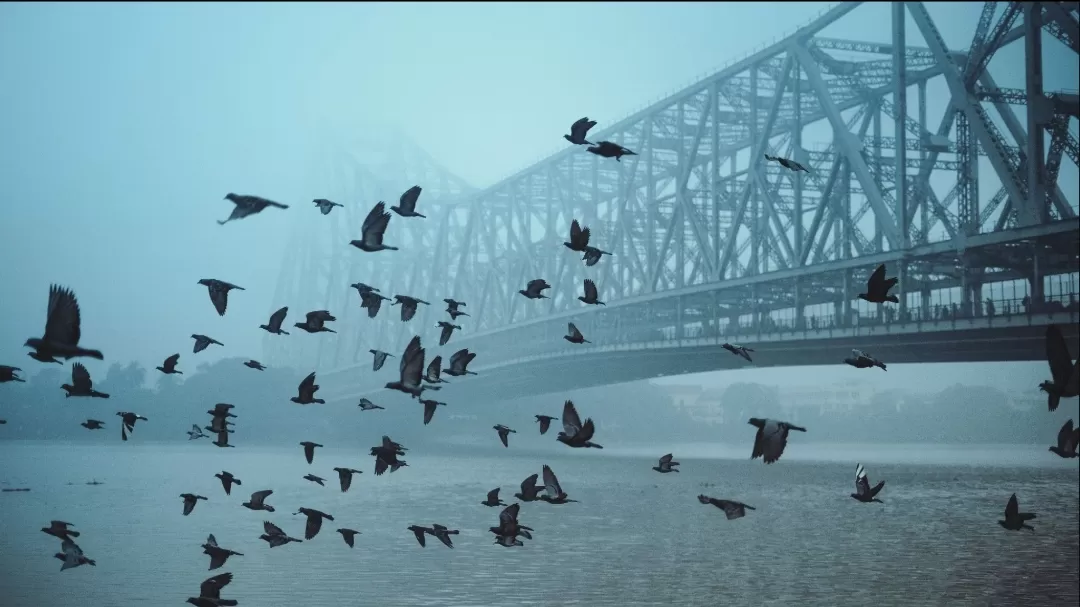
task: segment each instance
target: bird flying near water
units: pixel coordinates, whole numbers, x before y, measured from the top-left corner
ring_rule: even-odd
[[[250,195],[239,195],[232,193],[228,193],[224,199],[228,200],[234,204],[233,210],[226,220],[220,220],[216,223],[223,225],[231,221],[242,219],[260,212],[269,207],[273,207],[281,209],[289,209],[287,205],[275,202],[261,197]]]
[[[866,292],[857,295],[858,298],[872,303],[885,303],[883,302],[899,303],[898,297],[894,295],[889,295],[889,290],[897,284],[898,280],[896,277],[886,279],[886,269],[885,264],[880,264],[870,277],[867,282]]]
[[[93,384],[88,370],[80,363],[77,362],[72,364],[72,384],[64,384],[60,387],[66,391],[66,397],[78,397],[109,398],[109,394],[97,391],[93,389]]]
[[[1080,359],[1074,363],[1069,352],[1068,346],[1060,329],[1055,325],[1047,326],[1045,341],[1047,358],[1053,380],[1041,382],[1039,388],[1048,394],[1048,406],[1050,413],[1057,409],[1062,398],[1070,398],[1080,396]]]
[[[70,289],[55,284],[50,286],[46,323],[44,334],[41,338],[28,338],[24,345],[35,350],[28,355],[42,362],[57,362],[56,358],[70,359],[77,357],[87,357],[103,360],[103,354],[97,350],[83,348],[79,346],[81,335],[81,310],[75,295]]]
[[[804,428],[785,422],[768,419],[750,418],[748,423],[757,427],[751,460],[762,456],[764,463],[769,464],[776,462],[782,455],[787,444],[788,435],[791,430],[806,432]]]
[[[862,464],[857,464],[855,479],[856,492],[851,494],[851,497],[861,502],[868,503],[875,502],[884,503],[876,497],[883,487],[886,481],[881,481],[876,485],[871,488],[865,469]]]

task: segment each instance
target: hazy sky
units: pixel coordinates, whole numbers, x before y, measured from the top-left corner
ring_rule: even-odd
[[[103,349],[109,362],[139,361],[151,367],[173,352],[190,352],[192,332],[208,333],[230,346],[202,356],[260,355],[261,324],[269,311],[282,256],[295,215],[270,211],[247,223],[216,226],[232,207],[221,199],[226,192],[256,193],[312,211],[309,169],[326,128],[349,134],[397,123],[439,162],[476,186],[486,186],[560,148],[568,125],[583,114],[610,124],[753,49],[789,33],[829,6],[824,3],[666,3],[540,4],[258,4],[192,3],[176,4],[0,3],[0,317],[0,361],[35,371],[40,366],[26,357],[23,341],[42,332],[49,282],[74,287],[83,308],[83,345]],[[981,3],[927,4],[951,48],[967,47]],[[864,5],[822,35],[886,42],[890,32],[880,27],[889,3]],[[223,278],[248,288],[243,297],[232,297],[228,319],[217,318],[198,279]],[[1020,44],[995,58],[994,73],[1002,86],[1023,86]],[[1053,88],[1077,73],[1073,61],[1048,70],[1046,87]],[[919,39],[909,18],[909,37]]]

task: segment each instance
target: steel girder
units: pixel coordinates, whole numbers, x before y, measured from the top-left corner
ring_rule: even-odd
[[[989,109],[978,101],[979,91],[999,91],[984,69],[999,47],[1027,38],[1030,28],[1013,26],[1024,10],[1010,3],[995,25],[993,6],[985,9],[969,54],[949,51],[921,2],[899,3],[891,15],[896,23],[909,11],[928,48],[909,46],[895,22],[892,45],[820,38],[816,34],[861,4],[846,2],[793,35],[591,137],[619,142],[639,153],[622,162],[596,157],[576,147],[567,149],[484,190],[436,206],[422,198],[429,220],[392,220],[387,242],[403,245],[393,262],[381,262],[383,254],[353,254],[350,281],[337,279],[335,302],[345,302],[347,283],[359,279],[382,288],[385,294],[408,294],[430,301],[410,324],[382,318],[365,325],[364,346],[338,347],[318,363],[348,369],[369,346],[397,352],[412,334],[442,318],[442,297],[468,301],[465,332],[480,338],[544,319],[565,319],[580,313],[581,280],[592,277],[606,303],[680,301],[693,294],[718,292],[746,283],[738,293],[769,306],[795,306],[799,313],[815,291],[818,269],[844,267],[842,284],[828,286],[846,294],[857,277],[850,270],[878,259],[904,259],[910,247],[944,244],[947,249],[963,252],[971,238],[1076,216],[1074,205],[1056,186],[1046,188],[1053,211],[1029,219],[1035,205],[1024,201],[1030,176],[1025,159],[1030,144],[1006,97],[988,98]],[[614,254],[590,269],[561,245],[574,217],[592,229],[592,244]],[[952,100],[936,131],[927,129],[925,82],[941,76],[948,82]],[[1067,120],[1046,125],[1054,135],[1041,182],[1055,185],[1057,167],[1070,148]],[[988,200],[981,199],[970,178],[980,157],[987,158],[1001,190]],[[550,300],[529,301],[515,293],[534,277],[551,282]],[[931,283],[928,269],[900,262],[901,288]],[[810,174],[794,173],[762,161],[765,153],[790,157],[811,168]],[[920,88],[917,118],[895,93]],[[763,286],[791,273],[798,275],[787,294]],[[826,149],[807,149],[803,139],[827,140]],[[388,275],[404,259],[408,260],[411,272]],[[1013,199],[1028,218],[1017,225]],[[1002,132],[987,110],[995,109],[1006,128]],[[883,120],[896,129],[893,137],[882,136]],[[368,206],[361,205],[352,226],[357,226]],[[395,232],[404,224],[412,231],[407,238]]]

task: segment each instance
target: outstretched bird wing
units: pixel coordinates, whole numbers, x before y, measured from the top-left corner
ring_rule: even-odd
[[[80,363],[74,363],[72,367],[72,383],[76,391],[82,391],[89,392],[92,388],[92,381],[89,373],[85,367]]]
[[[203,582],[200,587],[200,598],[219,599],[221,590],[232,581],[233,573],[224,573],[219,575],[209,578]]]
[[[388,225],[391,216],[385,209],[385,203],[380,201],[371,209],[362,226],[362,232],[364,244],[372,247],[382,245],[384,233]]]
[[[886,268],[885,264],[882,264],[877,267],[868,280],[867,285],[868,293],[875,292],[881,290],[885,290]]]
[[[414,336],[402,358],[402,364],[400,372],[400,380],[402,384],[412,386],[420,386],[424,369],[425,350],[420,346],[420,341],[419,336]]]
[[[282,307],[271,315],[268,326],[275,330],[279,330],[286,317],[288,311],[288,307]]]
[[[564,431],[568,436],[573,436],[581,430],[582,426],[580,418],[572,401],[567,399],[564,404],[562,419]]]
[[[555,498],[563,494],[563,492],[556,476],[552,470],[548,465],[544,465],[542,470],[545,490],[550,497]]]
[[[268,521],[264,521],[264,532],[268,535],[285,535],[284,531],[279,527],[272,523]]]
[[[315,384],[315,372],[312,372],[302,380],[298,388],[299,396],[310,395],[314,394]]]
[[[856,489],[856,493],[860,496],[864,496],[868,494],[870,490],[869,481],[864,468],[861,464],[857,464],[855,481]]]
[[[1069,381],[1073,371],[1072,361],[1065,338],[1059,328],[1055,325],[1049,325],[1046,331],[1046,353],[1054,383],[1058,386],[1064,388]]]
[[[72,291],[58,285],[51,285],[50,291],[46,325],[43,340],[48,343],[61,344],[71,346],[77,346],[81,336],[81,313],[76,297]]]
[[[589,279],[584,279],[584,290],[585,298],[590,301],[596,301],[598,298],[598,292],[595,284],[593,280]]]
[[[399,200],[399,208],[406,213],[410,213],[415,212],[417,202],[422,190],[420,186],[416,185],[405,191],[401,196]]]
[[[579,330],[574,323],[570,322],[572,323],[568,323],[568,332],[571,337],[575,340],[583,338],[583,334]]]
[[[1006,520],[1013,519],[1019,516],[1019,512],[1018,501],[1015,494],[1012,494],[1009,500],[1005,509],[1005,516]]]
[[[1057,444],[1060,449],[1069,449],[1069,444],[1073,434],[1073,419],[1068,419],[1059,431],[1057,439]]]

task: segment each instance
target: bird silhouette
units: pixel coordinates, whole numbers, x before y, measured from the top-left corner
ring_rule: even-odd
[[[162,365],[155,368],[165,374],[184,374],[180,371],[175,369],[181,354],[177,353],[166,358]]]
[[[325,486],[325,479],[316,475],[312,474],[308,474],[303,477],[304,479],[312,482],[321,486]]]
[[[898,278],[890,278],[886,279],[886,269],[885,264],[880,264],[870,277],[867,282],[866,292],[857,295],[858,298],[872,303],[882,303],[886,302],[899,303],[899,299],[894,295],[888,295],[889,290],[897,284]]]
[[[428,302],[412,297],[403,295],[394,295],[395,303],[391,305],[401,305],[401,322],[409,322],[415,315],[419,304],[430,305]]]
[[[246,290],[236,285],[223,281],[215,279],[201,279],[198,284],[208,287],[209,296],[219,316],[224,316],[227,308],[229,290]]]
[[[361,303],[361,308],[367,308],[368,318],[375,318],[380,310],[383,301],[388,301],[391,299],[373,291],[365,291],[360,293]]]
[[[447,403],[428,399],[421,399],[420,402],[424,407],[424,416],[423,421],[424,425],[428,425],[431,421],[436,410],[437,406],[445,406]]]
[[[361,399],[358,405],[363,411],[375,410],[386,409],[383,407],[375,404],[367,398],[361,398]]]
[[[183,513],[184,517],[188,515],[193,511],[198,500],[207,500],[207,498],[203,496],[189,493],[180,494],[180,498],[184,500]]]
[[[533,474],[528,477],[521,483],[519,492],[515,493],[515,497],[521,501],[526,502],[538,501],[540,493],[545,489],[544,486],[536,486],[539,474]]]
[[[742,357],[749,362],[754,362],[749,354],[755,350],[736,344],[724,343],[721,347],[735,355]]]
[[[69,538],[63,538],[61,546],[61,552],[54,554],[54,557],[64,562],[60,570],[62,571],[71,568],[86,565],[96,566],[96,561],[87,558],[80,547],[73,541]]]
[[[232,221],[242,219],[255,214],[259,213],[268,207],[273,207],[281,209],[289,209],[287,205],[275,202],[261,197],[250,195],[239,195],[232,193],[225,195],[225,200],[229,200],[235,205],[231,213],[227,219],[218,221],[219,226]]]
[[[679,470],[674,467],[680,465],[680,462],[673,461],[673,454],[669,453],[661,457],[657,466],[654,466],[652,469],[658,472],[663,473],[679,472]]]
[[[195,342],[193,349],[193,353],[197,353],[203,351],[212,344],[221,346],[225,346],[222,343],[208,336],[197,334],[192,334],[191,337]]]
[[[1053,380],[1041,382],[1039,388],[1048,394],[1048,408],[1051,413],[1057,409],[1062,398],[1071,398],[1080,395],[1080,359],[1074,364],[1064,337],[1057,325],[1049,325],[1046,331],[1045,343],[1047,358]]]
[[[362,471],[350,468],[336,467],[333,469],[338,473],[340,489],[342,493],[347,492],[351,486],[352,480],[354,474],[362,474]]]
[[[601,260],[604,255],[612,255],[612,253],[591,246],[585,248],[582,259],[587,267],[595,266]]]
[[[214,476],[220,480],[227,496],[231,494],[231,488],[233,484],[240,486],[242,484],[241,480],[237,478],[231,473],[223,470],[222,472]]]
[[[282,330],[281,327],[285,319],[288,312],[288,306],[281,308],[272,314],[267,324],[260,325],[260,328],[272,334],[279,335],[289,335],[289,333]]]
[[[122,417],[122,441],[128,441],[128,436],[133,430],[137,420],[148,421],[148,418],[138,414],[130,412],[117,412],[116,415]]]
[[[1015,492],[1010,498],[1005,509],[1004,520],[999,520],[998,524],[1008,530],[1017,531],[1024,529],[1034,531],[1034,527],[1026,523],[1036,518],[1036,514],[1032,513],[1020,512]]]
[[[83,427],[89,430],[96,430],[103,429],[104,424],[101,420],[89,419],[79,424]]]
[[[504,447],[508,447],[508,435],[511,433],[516,433],[516,431],[508,427],[501,424],[498,424],[493,427],[497,432],[502,443]]]
[[[558,433],[557,440],[562,443],[574,448],[592,448],[603,449],[601,445],[591,442],[595,429],[593,421],[588,417],[583,424],[572,401],[566,399],[562,415],[563,431]]]
[[[269,496],[273,494],[273,490],[261,490],[252,493],[249,501],[241,504],[242,506],[251,510],[264,510],[271,513],[275,511],[274,507],[264,502]]]
[[[735,501],[714,498],[703,495],[698,495],[697,498],[700,503],[705,504],[710,504],[724,511],[727,519],[730,520],[741,518],[746,515],[746,510],[755,510],[755,508],[743,503]]]
[[[887,365],[876,358],[857,349],[853,349],[850,357],[844,359],[845,364],[858,368],[880,368],[887,372]]]
[[[330,515],[314,509],[302,507],[293,515],[304,514],[306,517],[305,533],[304,540],[311,540],[318,534],[321,529],[323,519],[334,521],[334,517]]]
[[[545,502],[552,504],[564,504],[577,501],[568,498],[567,494],[561,489],[561,486],[556,476],[552,470],[548,465],[544,465],[542,471],[544,483],[544,494],[540,495],[540,499]]]
[[[806,167],[795,161],[787,158],[772,156],[768,154],[764,154],[765,161],[775,162],[788,169],[797,172],[801,171],[807,173],[811,172]]]
[[[217,569],[224,566],[229,556],[243,556],[243,554],[229,549],[220,548],[214,534],[209,534],[206,542],[202,545],[203,553],[210,556],[210,563],[209,570]]]
[[[20,368],[6,365],[0,365],[0,383],[15,382],[20,382],[25,383],[24,379],[18,376],[18,372],[22,371]]]
[[[290,537],[279,527],[268,521],[264,521],[264,534],[258,538],[267,542],[271,548],[281,546],[293,542],[300,543],[302,540]]]
[[[206,438],[207,436],[197,424],[193,424],[192,429],[187,432],[190,440],[195,440],[201,438]]]
[[[351,245],[365,252],[375,252],[385,250],[397,250],[399,248],[383,244],[384,235],[390,219],[390,214],[385,209],[385,203],[380,201],[370,211],[361,228],[363,238],[350,241]]]
[[[543,294],[543,291],[552,287],[543,279],[535,279],[528,282],[526,288],[518,291],[520,294],[530,299],[536,299],[549,298]]]
[[[487,493],[486,499],[480,504],[490,507],[505,506],[505,504],[499,497],[500,488],[495,488]]]
[[[851,497],[861,502],[868,503],[873,502],[884,503],[876,497],[883,487],[886,481],[881,481],[873,487],[870,486],[868,477],[862,464],[857,464],[855,482],[856,492],[851,494]]]
[[[436,326],[442,329],[441,330],[439,343],[440,347],[446,345],[453,333],[454,329],[461,329],[460,326],[443,321],[440,321]]]
[[[353,529],[345,528],[340,528],[335,530],[342,535],[344,541],[350,548],[354,548],[354,539],[356,535],[362,533]]]
[[[568,333],[564,338],[567,341],[574,344],[591,343],[583,337],[583,335],[579,330],[574,323],[570,322],[567,329]]]
[[[588,131],[597,124],[596,121],[590,121],[587,117],[583,117],[574,122],[570,128],[570,134],[563,136],[566,140],[576,145],[594,145],[585,139]]]
[[[244,362],[244,366],[257,370],[262,371],[267,368],[259,362],[254,360],[249,360]]]
[[[540,434],[543,435],[547,432],[550,426],[551,422],[559,418],[545,415],[534,415],[535,419],[540,425]]]
[[[340,204],[326,199],[319,198],[321,199],[314,199],[313,203],[323,215],[327,215],[336,207],[344,207]]]
[[[378,350],[373,349],[368,351],[373,354],[373,371],[379,371],[384,364],[387,357],[393,357],[394,355]]]
[[[423,381],[433,384],[448,383],[441,376],[442,369],[441,371],[442,356],[436,356],[429,363],[423,378]]]
[[[402,356],[399,367],[400,373],[399,380],[387,383],[385,388],[402,392],[419,399],[422,390],[422,377],[424,369],[424,359],[425,353],[420,344],[420,336],[414,336],[407,346]]]
[[[614,158],[618,161],[621,161],[621,157],[629,155],[638,155],[634,152],[618,144],[608,141],[602,141],[587,148],[587,152],[592,153],[605,158]]]
[[[314,455],[315,448],[324,446],[310,441],[304,441],[299,444],[304,447],[304,455],[306,460],[308,464],[312,464]]]
[[[315,393],[319,390],[320,386],[315,384],[316,374],[312,372],[298,385],[298,396],[290,398],[292,402],[303,405],[312,404],[325,404],[325,400],[314,398]]]
[[[46,324],[42,338],[28,338],[24,345],[35,350],[28,355],[42,362],[54,362],[56,358],[70,359],[77,357],[87,357],[103,360],[103,355],[100,351],[83,348],[78,345],[81,337],[81,311],[75,294],[69,289],[53,284],[50,288]]]
[[[580,252],[585,252],[591,236],[590,228],[581,226],[577,219],[573,219],[571,224],[570,231],[570,240],[563,243],[565,247],[573,251]]]
[[[1057,438],[1057,445],[1049,448],[1050,451],[1063,458],[1074,458],[1078,457],[1078,445],[1080,445],[1080,428],[1073,428],[1073,419],[1068,419],[1059,431]]]
[[[748,423],[757,427],[751,460],[762,456],[764,463],[769,464],[776,462],[782,455],[787,444],[788,435],[791,430],[806,432],[804,428],[785,422],[768,419],[750,418]]]
[[[467,366],[476,357],[476,353],[472,353],[467,349],[461,349],[452,354],[450,361],[450,367],[444,370],[443,373],[454,377],[461,377],[467,375],[476,375],[476,373],[467,370]]]
[[[72,384],[64,384],[60,387],[66,391],[66,397],[91,397],[108,399],[110,395],[93,389],[93,384],[88,370],[80,363],[77,362],[72,364]]]
[[[425,218],[425,216],[416,212],[415,209],[418,199],[422,191],[421,186],[415,185],[407,190],[400,196],[398,206],[392,206],[391,210],[403,217],[414,217]]]
[[[597,288],[593,280],[589,279],[585,279],[583,282],[584,295],[577,298],[585,304],[594,305],[599,305],[606,306],[605,302],[599,300]]]
[[[338,320],[328,310],[317,310],[306,313],[305,323],[294,323],[294,326],[310,333],[328,332],[335,333],[337,332],[325,326],[325,322],[332,322]]]

